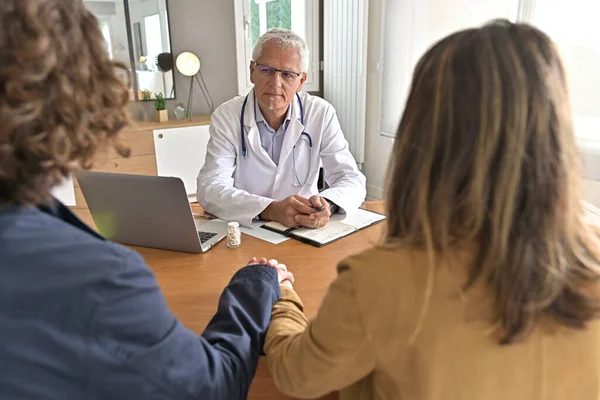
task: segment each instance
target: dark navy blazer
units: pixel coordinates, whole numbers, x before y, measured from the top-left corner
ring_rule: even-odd
[[[137,253],[100,237],[81,222],[62,204],[49,207],[14,207],[0,211],[0,399],[238,399],[245,398],[256,368],[273,305],[280,296],[276,270],[267,266],[246,267],[237,272],[221,296],[216,314],[200,337],[185,328],[169,310],[152,272]]]

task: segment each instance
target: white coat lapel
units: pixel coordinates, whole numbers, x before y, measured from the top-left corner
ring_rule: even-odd
[[[254,106],[255,102],[255,94],[254,89],[249,95],[245,110],[244,119],[244,123],[247,134],[247,141],[249,146],[248,153],[252,153],[252,156],[255,156],[275,167],[276,165],[262,146],[260,140],[260,135],[256,121],[255,108]]]
[[[301,135],[304,130],[304,125],[301,124],[300,117],[299,107],[297,103],[299,101],[295,95],[294,100],[291,104],[292,104],[292,116],[288,127],[286,131],[282,147],[278,165],[281,167],[286,163],[286,161],[291,154],[294,147],[300,138]]]

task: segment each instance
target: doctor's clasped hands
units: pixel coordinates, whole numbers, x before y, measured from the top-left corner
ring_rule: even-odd
[[[319,228],[325,226],[329,221],[332,211],[332,205],[325,199],[320,196],[315,195],[308,199],[298,195],[288,196],[285,200],[271,202],[260,215],[261,219],[267,221],[275,221],[289,227],[303,226],[309,228]]]

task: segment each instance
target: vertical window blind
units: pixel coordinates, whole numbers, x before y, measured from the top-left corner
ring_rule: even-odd
[[[386,0],[384,11],[384,33],[383,46],[380,130],[383,135],[394,136],[405,104],[414,67],[421,56],[433,43],[454,31],[483,24],[493,19],[502,18],[532,24],[545,31],[556,43],[562,56],[567,73],[574,117],[575,133],[579,140],[600,142],[600,24],[597,20],[600,13],[600,1],[579,0],[423,0],[418,2],[410,0]]]

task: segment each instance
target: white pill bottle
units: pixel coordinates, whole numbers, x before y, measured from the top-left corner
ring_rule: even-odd
[[[227,226],[227,246],[230,248],[238,248],[241,244],[241,233],[238,222],[229,222]]]

